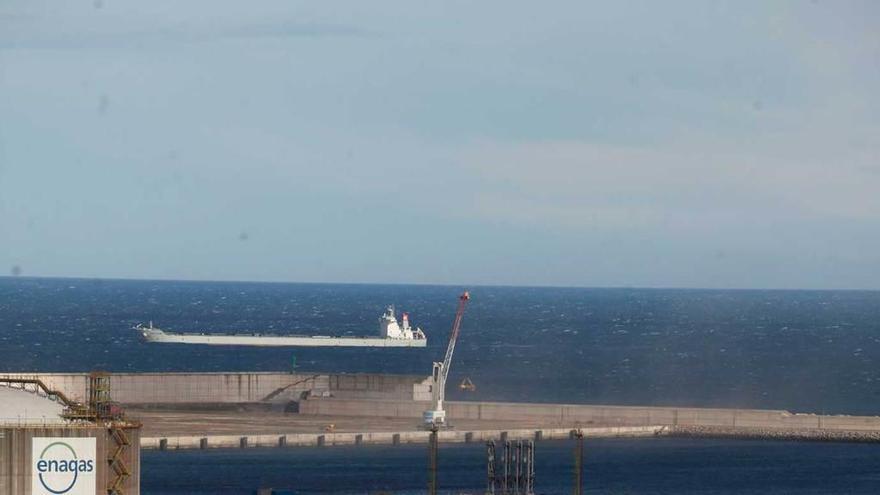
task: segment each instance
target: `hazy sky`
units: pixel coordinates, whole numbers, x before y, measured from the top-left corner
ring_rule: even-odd
[[[366,2],[78,1],[6,0],[0,4],[0,275],[20,266],[22,275],[236,280],[677,287],[880,288],[880,4],[874,1],[730,2]]]

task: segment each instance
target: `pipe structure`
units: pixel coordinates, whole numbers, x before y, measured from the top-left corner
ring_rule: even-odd
[[[510,486],[510,479],[511,475],[510,471],[511,465],[511,443],[509,440],[504,442],[503,465],[503,470],[501,482],[501,487],[502,493],[506,495],[509,494]]]
[[[515,451],[514,468],[514,474],[513,493],[517,495],[521,495],[521,483],[523,475],[522,468],[522,464],[523,444],[522,440],[519,440],[516,445]]]
[[[438,429],[436,425],[431,429],[431,433],[429,439],[429,462],[428,485],[428,493],[431,495],[436,495],[438,487],[437,482],[438,443]]]
[[[573,495],[583,495],[583,432],[579,429],[574,432],[574,438],[577,440],[574,448],[574,480]]]
[[[534,479],[535,475],[534,460],[534,440],[528,440],[525,444],[525,450],[523,462],[524,479],[523,486],[523,492],[527,495],[534,495]]]
[[[495,495],[496,481],[496,463],[495,444],[494,439],[486,442],[487,454],[487,480],[486,495]]]

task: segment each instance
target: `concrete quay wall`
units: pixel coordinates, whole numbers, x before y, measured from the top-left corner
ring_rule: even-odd
[[[112,399],[125,404],[138,405],[191,404],[284,403],[299,399],[303,392],[330,395],[343,398],[396,400],[408,401],[431,398],[427,377],[408,375],[351,374],[253,372],[218,372],[214,373],[113,373],[110,377]],[[18,378],[37,378],[43,381],[49,388],[60,391],[69,397],[81,401],[87,399],[88,373],[7,373],[0,376]]]
[[[426,431],[402,431],[396,432],[332,433],[315,434],[311,433],[289,434],[184,436],[160,437],[146,437],[141,439],[141,448],[146,449],[173,450],[196,449],[272,447],[367,445],[427,444],[430,433]],[[572,428],[551,428],[547,429],[484,430],[465,431],[449,430],[438,432],[438,440],[442,443],[465,443],[510,440],[543,440],[566,439],[572,437]],[[636,426],[632,427],[601,427],[585,428],[581,430],[585,437],[599,438],[656,436],[662,434],[665,430],[663,426]]]
[[[547,425],[612,425],[616,426],[637,425],[670,425],[745,427],[808,428],[865,431],[880,431],[880,416],[863,416],[796,414],[781,410],[657,407],[552,404],[480,402],[452,402],[444,403],[450,421],[461,420],[499,420],[530,421]],[[429,401],[416,401],[353,400],[340,398],[311,398],[300,403],[300,414],[316,415],[365,416],[420,418],[423,412],[431,406]]]
[[[357,399],[372,399],[431,400],[430,377],[414,375],[370,374],[328,374],[328,389],[333,396]]]
[[[394,432],[269,434],[148,437],[141,438],[141,448],[157,450],[230,449],[268,447],[318,447],[364,445],[426,444],[429,440],[429,431],[400,431]],[[805,441],[818,441],[880,443],[880,431],[841,430],[798,428],[764,428],[746,427],[645,425],[641,426],[623,426],[583,427],[579,429],[585,438],[637,438],[660,437]],[[575,430],[571,428],[538,428],[540,429],[476,430],[469,431],[447,430],[438,432],[438,440],[442,443],[480,443],[489,441],[548,440],[559,440],[573,438]]]

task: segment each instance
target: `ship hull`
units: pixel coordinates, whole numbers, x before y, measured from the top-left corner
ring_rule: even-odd
[[[396,339],[376,337],[335,337],[313,336],[281,336],[257,335],[178,334],[152,330],[143,330],[143,335],[146,342],[215,345],[278,347],[398,347],[421,348],[426,347],[426,339]]]

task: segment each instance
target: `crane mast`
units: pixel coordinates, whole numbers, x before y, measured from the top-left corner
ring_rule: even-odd
[[[466,290],[459,298],[459,302],[449,339],[445,356],[443,362],[434,362],[432,373],[432,409],[424,412],[423,418],[426,426],[431,427],[436,427],[445,426],[445,412],[443,408],[443,402],[445,398],[445,387],[455,347],[460,330],[461,323],[466,305],[470,297]]]

